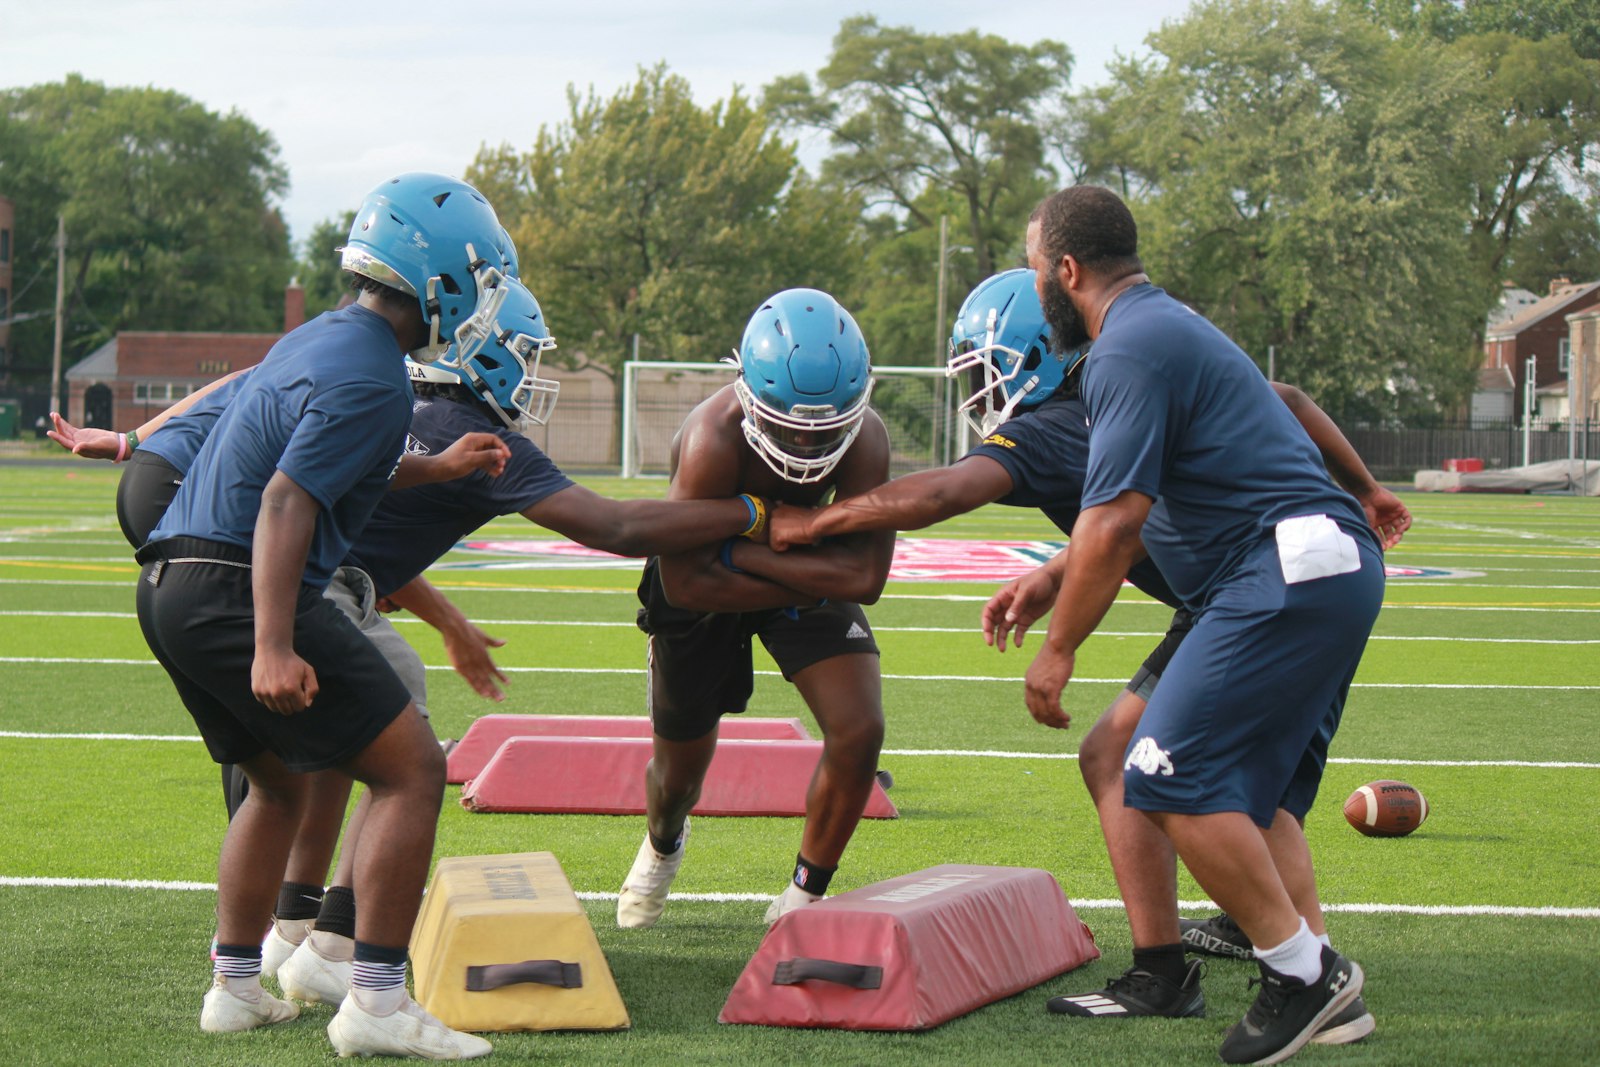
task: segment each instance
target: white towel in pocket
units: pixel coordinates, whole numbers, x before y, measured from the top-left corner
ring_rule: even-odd
[[[1286,584],[1294,584],[1357,571],[1362,566],[1355,540],[1339,528],[1335,521],[1322,513],[1287,518],[1276,525],[1276,537],[1281,567]]]

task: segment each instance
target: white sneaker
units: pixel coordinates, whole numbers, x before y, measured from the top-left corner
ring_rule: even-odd
[[[810,893],[791,882],[789,886],[773,900],[765,915],[765,922],[769,925],[773,924],[783,915],[823,899],[822,895]]]
[[[299,1015],[299,1006],[273,996],[260,988],[258,982],[245,979],[230,979],[221,974],[215,974],[212,987],[204,996],[200,1022],[201,1030],[210,1033],[239,1032],[294,1019]]]
[[[451,1029],[423,1009],[415,1000],[408,997],[401,1007],[389,1015],[374,1015],[360,1008],[354,996],[348,996],[326,1029],[339,1057],[384,1055],[440,1060],[472,1059],[488,1055],[493,1046],[483,1038]]]
[[[619,892],[617,910],[617,924],[623,928],[646,928],[655,924],[662,915],[670,886],[680,868],[685,852],[689,826],[686,819],[677,850],[665,857],[656,851],[647,835]]]
[[[287,959],[294,953],[306,935],[303,930],[301,942],[292,941],[281,932],[276,920],[269,928],[262,944],[262,975],[266,977],[275,977],[278,970]]]
[[[278,967],[276,978],[285,995],[306,1003],[318,1003],[337,1006],[344,1000],[349,991],[353,965],[352,961],[330,959],[317,950],[310,936]]]

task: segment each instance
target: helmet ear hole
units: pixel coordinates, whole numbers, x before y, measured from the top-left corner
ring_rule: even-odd
[[[451,274],[445,273],[440,275],[440,279],[441,287],[446,294],[457,296],[461,295],[462,291]]]

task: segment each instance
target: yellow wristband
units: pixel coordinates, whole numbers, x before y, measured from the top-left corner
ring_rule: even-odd
[[[749,538],[758,537],[765,530],[768,519],[768,511],[766,503],[761,497],[750,494],[741,494],[741,498],[745,501],[754,516],[749,525],[739,536]]]

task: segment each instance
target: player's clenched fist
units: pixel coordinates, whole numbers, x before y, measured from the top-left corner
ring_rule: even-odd
[[[318,684],[314,668],[292,652],[278,652],[258,649],[252,663],[251,674],[252,691],[257,700],[270,710],[283,715],[291,715],[307,709],[318,693]]]

